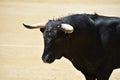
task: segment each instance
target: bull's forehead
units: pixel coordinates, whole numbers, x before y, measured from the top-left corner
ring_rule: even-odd
[[[46,38],[50,37],[54,37],[56,34],[57,36],[58,28],[57,26],[60,25],[55,21],[48,21],[48,24],[47,22],[46,27],[44,33],[44,37]]]
[[[54,29],[56,27],[51,24],[46,26],[46,31],[50,31]]]
[[[59,25],[61,25],[61,23],[59,21],[52,20],[48,21],[48,23],[46,25],[46,29],[47,33],[48,31],[52,32],[50,31],[56,31],[57,30]]]

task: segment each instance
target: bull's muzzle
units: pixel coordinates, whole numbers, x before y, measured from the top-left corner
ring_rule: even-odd
[[[49,53],[45,55],[43,53],[42,59],[44,63],[50,63],[54,62],[55,58],[53,54],[50,52]]]

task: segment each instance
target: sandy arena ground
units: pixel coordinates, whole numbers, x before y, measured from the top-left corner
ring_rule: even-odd
[[[38,30],[29,30],[23,27],[21,23],[34,23],[44,21],[51,19],[56,18],[75,13],[93,13],[95,12],[99,14],[111,16],[119,16],[120,18],[120,0],[99,0],[101,1],[95,0],[88,0],[90,1],[84,0],[59,0],[61,1],[53,0],[42,0],[37,0],[29,2],[31,0],[0,0],[0,80],[85,80],[84,76],[81,72],[77,71],[67,59],[63,58],[60,60],[56,60],[54,63],[50,64],[46,64],[42,62],[41,57],[44,48],[43,43],[42,33]],[[120,80],[120,70],[118,69],[111,74],[110,80]]]

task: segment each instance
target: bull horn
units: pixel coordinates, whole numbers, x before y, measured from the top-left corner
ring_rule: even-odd
[[[33,29],[41,28],[45,28],[45,26],[47,22],[42,22],[44,23],[39,23],[31,25],[25,24],[23,22],[23,24],[26,28]]]
[[[72,26],[68,24],[61,24],[61,26],[58,26],[60,29],[66,33],[71,34],[74,30],[73,26]]]

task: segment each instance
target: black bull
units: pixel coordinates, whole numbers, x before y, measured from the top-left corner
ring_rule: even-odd
[[[36,25],[38,24],[32,25],[30,25],[22,24],[26,27],[31,29],[34,28],[40,28],[41,32],[42,31],[44,38],[44,47],[45,45],[44,52],[42,58],[43,61],[47,63],[52,63],[55,59],[59,59],[62,57],[64,57],[70,60],[76,69],[80,70],[85,76],[86,80],[108,80],[113,70],[113,69],[120,68],[120,18],[118,17],[112,17],[102,16],[95,14],[73,14],[75,15],[71,15],[54,20],[50,20],[46,23],[44,25],[42,24]],[[63,28],[59,28],[62,26],[64,27],[63,24],[68,27]]]

